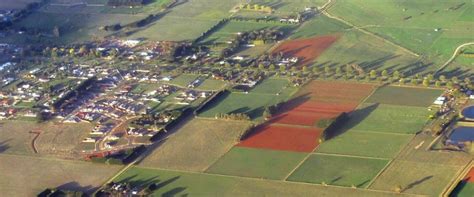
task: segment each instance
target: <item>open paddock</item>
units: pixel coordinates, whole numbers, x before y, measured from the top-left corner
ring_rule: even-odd
[[[442,94],[443,90],[439,89],[416,88],[402,87],[390,86],[386,86],[380,88],[372,95],[368,98],[366,102],[371,103],[389,104],[394,105],[399,105],[421,107],[427,107],[433,103],[436,99],[436,98]]]
[[[331,155],[314,154],[309,157],[289,176],[288,181],[292,181],[322,184],[345,186],[349,187],[366,188],[374,177],[383,169],[388,162],[387,160],[379,159],[373,159],[354,157],[350,157]]]
[[[176,133],[158,144],[155,150],[142,161],[138,165],[145,167],[177,170],[196,171],[204,171],[224,154],[231,149],[234,144],[238,143],[239,139],[243,132],[247,130],[250,126],[248,122],[216,120],[211,120],[197,118],[185,123]]]
[[[62,160],[51,158],[43,158],[31,156],[20,156],[16,155],[0,154],[0,193],[4,196],[35,196],[47,188],[51,188],[58,187],[62,189],[67,189],[83,191],[90,194],[98,187],[102,185],[108,178],[112,176],[120,170],[121,166],[97,164],[89,162]]]
[[[239,147],[234,147],[209,168],[206,172],[216,174],[229,175],[247,177],[282,180],[305,158],[306,154],[294,152],[268,150],[251,148]]]

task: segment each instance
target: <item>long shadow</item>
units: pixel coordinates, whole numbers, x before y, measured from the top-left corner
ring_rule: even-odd
[[[90,194],[96,190],[97,188],[90,185],[86,186],[81,186],[78,182],[74,181],[72,181],[61,185],[57,187],[58,189],[63,190],[80,191],[89,194]]]
[[[185,188],[187,187],[176,187],[178,188],[170,189],[172,190],[166,192],[161,195],[164,197],[168,197],[177,196],[177,195],[187,189]]]
[[[427,176],[421,179],[409,184],[404,188],[403,187],[403,191],[402,192],[410,189],[432,178],[434,176],[430,175],[432,176]]]
[[[166,186],[167,185],[168,185],[174,182],[180,178],[180,176],[176,176],[174,177],[164,181],[157,184],[156,185],[155,190],[157,190]]]
[[[348,119],[345,121],[338,123],[343,125],[335,125],[335,129],[328,133],[327,137],[326,135],[326,140],[330,140],[345,133],[353,128],[365,120],[372,112],[376,110],[379,105],[379,103],[375,103],[363,108],[354,110],[355,111],[349,112]]]
[[[9,139],[5,140],[1,142],[0,143],[0,153],[2,153],[9,149],[11,147],[6,143],[8,142],[12,140],[13,139]]]

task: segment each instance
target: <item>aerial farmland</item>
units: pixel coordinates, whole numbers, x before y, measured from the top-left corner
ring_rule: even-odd
[[[76,0],[0,0],[0,196],[205,196],[474,196],[474,71],[474,3],[469,0],[434,1],[430,0],[405,1],[393,0]]]

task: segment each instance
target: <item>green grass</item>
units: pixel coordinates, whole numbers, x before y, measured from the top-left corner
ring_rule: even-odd
[[[268,150],[249,148],[235,147],[222,157],[207,170],[207,172],[212,173],[230,175],[249,177],[272,179],[276,179],[280,180],[285,178],[304,158],[307,154],[301,153],[281,151]]]
[[[351,119],[346,125],[351,129],[361,132],[382,132],[393,133],[412,134],[420,131],[428,120],[429,116],[432,112],[428,111],[426,108],[418,107],[401,106],[391,105],[365,104],[366,107],[356,111],[351,114]]]
[[[130,91],[133,93],[139,94],[143,93],[147,93],[151,91],[156,90],[159,86],[160,88],[160,84],[150,83],[139,83]]]
[[[199,173],[195,173],[179,172],[132,167],[119,176],[113,181],[129,181],[135,186],[145,186],[154,182],[160,187],[151,195],[156,196],[239,196],[324,196],[330,194],[337,196],[375,197],[383,195],[386,196],[396,196],[396,194],[385,193],[374,191],[336,187],[326,187],[318,185],[303,184],[279,181],[233,177]]]
[[[363,156],[385,158],[391,158],[395,157],[398,152],[408,143],[413,136],[411,135],[395,135],[387,133],[354,132],[350,130],[332,139],[326,141],[319,145],[315,152],[324,153],[341,154],[348,155]]]
[[[387,160],[377,159],[371,159],[351,157],[324,155],[315,154],[317,155],[311,155],[288,179],[289,181],[293,181],[322,184],[323,182],[330,185],[349,186],[355,186],[358,188],[366,188],[370,182],[384,167],[387,163]]]
[[[295,39],[300,38],[304,38],[329,34],[340,33],[350,28],[350,27],[336,20],[331,19],[327,17],[324,15],[320,15],[306,22],[291,35],[290,38]]]
[[[289,80],[287,79],[269,78],[271,79],[266,79],[261,82],[254,87],[249,93],[271,94],[274,95],[278,93],[282,92],[282,90],[288,88],[289,84]]]
[[[413,106],[426,107],[430,106],[436,99],[437,97],[441,95],[443,91],[435,89],[415,88],[410,88],[390,86],[386,86],[381,88],[380,88],[372,95],[368,98],[366,102],[371,103],[376,103],[398,105]]]
[[[396,160],[390,164],[390,165],[374,182],[370,187],[370,189],[393,191],[399,184],[402,188],[403,193],[433,196],[439,196],[443,190],[450,182],[462,167],[458,166],[445,165],[441,165],[433,163],[427,163],[403,161]]]
[[[223,88],[226,84],[226,82],[219,80],[209,79],[205,79],[203,83],[199,85],[196,89],[203,90],[218,90]]]
[[[228,22],[220,28],[215,31],[209,36],[200,43],[210,44],[215,43],[223,43],[228,41],[232,39],[240,32],[246,32],[264,29],[271,28],[276,28],[285,32],[289,31],[296,26],[277,22],[266,22],[244,21],[235,21],[233,20]]]
[[[436,63],[440,63],[447,60],[452,53],[454,48],[464,42],[472,41],[472,35],[468,27],[473,25],[472,14],[467,10],[472,10],[473,3],[468,0],[461,0],[434,2],[430,0],[410,1],[382,0],[366,0],[362,2],[358,0],[337,1],[329,10],[329,12],[346,20],[358,26],[364,26],[371,25],[366,29],[392,41],[424,55],[431,61]],[[435,43],[441,38],[457,38],[455,40],[451,40],[443,46]],[[454,7],[463,3],[465,4],[457,10],[449,10],[450,7]],[[435,32],[435,28],[441,28],[441,31]],[[409,20],[403,20],[407,17],[411,17]],[[457,34],[453,37],[452,34]],[[464,23],[456,22],[460,21]]]
[[[212,102],[209,106],[207,106],[204,110],[199,116],[206,117],[215,117],[216,114],[221,113],[227,113],[225,114],[234,113],[246,113],[252,119],[257,119],[261,117],[266,106],[272,105],[288,99],[290,95],[289,93],[282,94],[278,96],[265,94],[256,94],[248,93],[250,94],[240,93],[227,93],[217,100]]]
[[[188,85],[199,77],[199,75],[189,74],[182,74],[175,78],[170,81],[170,83],[181,87],[187,87]]]

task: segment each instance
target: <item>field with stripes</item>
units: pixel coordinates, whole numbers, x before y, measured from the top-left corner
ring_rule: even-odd
[[[280,79],[267,79],[245,94],[233,91],[218,100],[216,104],[209,106],[190,122],[185,125],[175,136],[168,139],[161,146],[170,148],[165,151],[156,150],[149,158],[158,158],[157,162],[146,162],[129,170],[117,178],[117,181],[132,180],[142,185],[153,183],[164,184],[163,188],[169,188],[167,184],[177,186],[169,191],[158,189],[155,194],[173,193],[186,194],[209,194],[213,192],[224,194],[265,195],[269,187],[282,187],[277,191],[286,190],[291,191],[298,195],[323,195],[325,190],[307,193],[292,190],[296,187],[325,187],[338,192],[343,195],[352,190],[355,196],[415,194],[420,195],[439,195],[449,184],[449,180],[455,178],[464,162],[461,157],[454,158],[455,162],[441,153],[428,153],[417,151],[415,145],[420,145],[418,134],[429,119],[430,112],[428,107],[435,98],[441,94],[442,90],[389,86],[378,87],[370,84],[327,81],[312,81],[298,90],[288,85],[287,81]],[[261,112],[254,114],[250,123],[255,126],[244,132],[242,123],[213,119],[214,113],[225,113],[242,109],[252,110],[264,108],[277,102],[277,100],[287,100],[271,118],[264,119]],[[346,112],[348,117],[330,138],[323,140],[322,136],[326,128],[321,126],[323,122],[336,118]],[[202,152],[193,144],[199,144],[200,149],[205,146],[214,147],[218,144],[226,144],[226,148],[212,154],[212,159],[197,156]],[[241,136],[240,140],[231,140],[223,141],[213,135],[217,132],[227,135]],[[199,129],[196,122],[206,121],[209,128],[213,125],[223,129]],[[235,189],[251,183],[255,184],[245,194]],[[257,95],[265,99],[244,99],[248,95]],[[217,189],[210,189],[208,184],[215,184],[223,186]],[[173,141],[184,141],[188,142],[181,146],[174,145]],[[164,180],[159,176],[173,174],[170,180]],[[402,179],[396,175],[410,173]],[[236,126],[224,126],[233,124],[242,125],[238,130]],[[429,169],[420,169],[432,162]],[[232,180],[236,183],[231,186],[226,183]],[[198,169],[194,164],[205,163]],[[394,92],[404,97],[394,97]],[[209,155],[209,149],[202,153]],[[207,192],[200,188],[208,188]],[[430,159],[439,158],[435,161]]]

